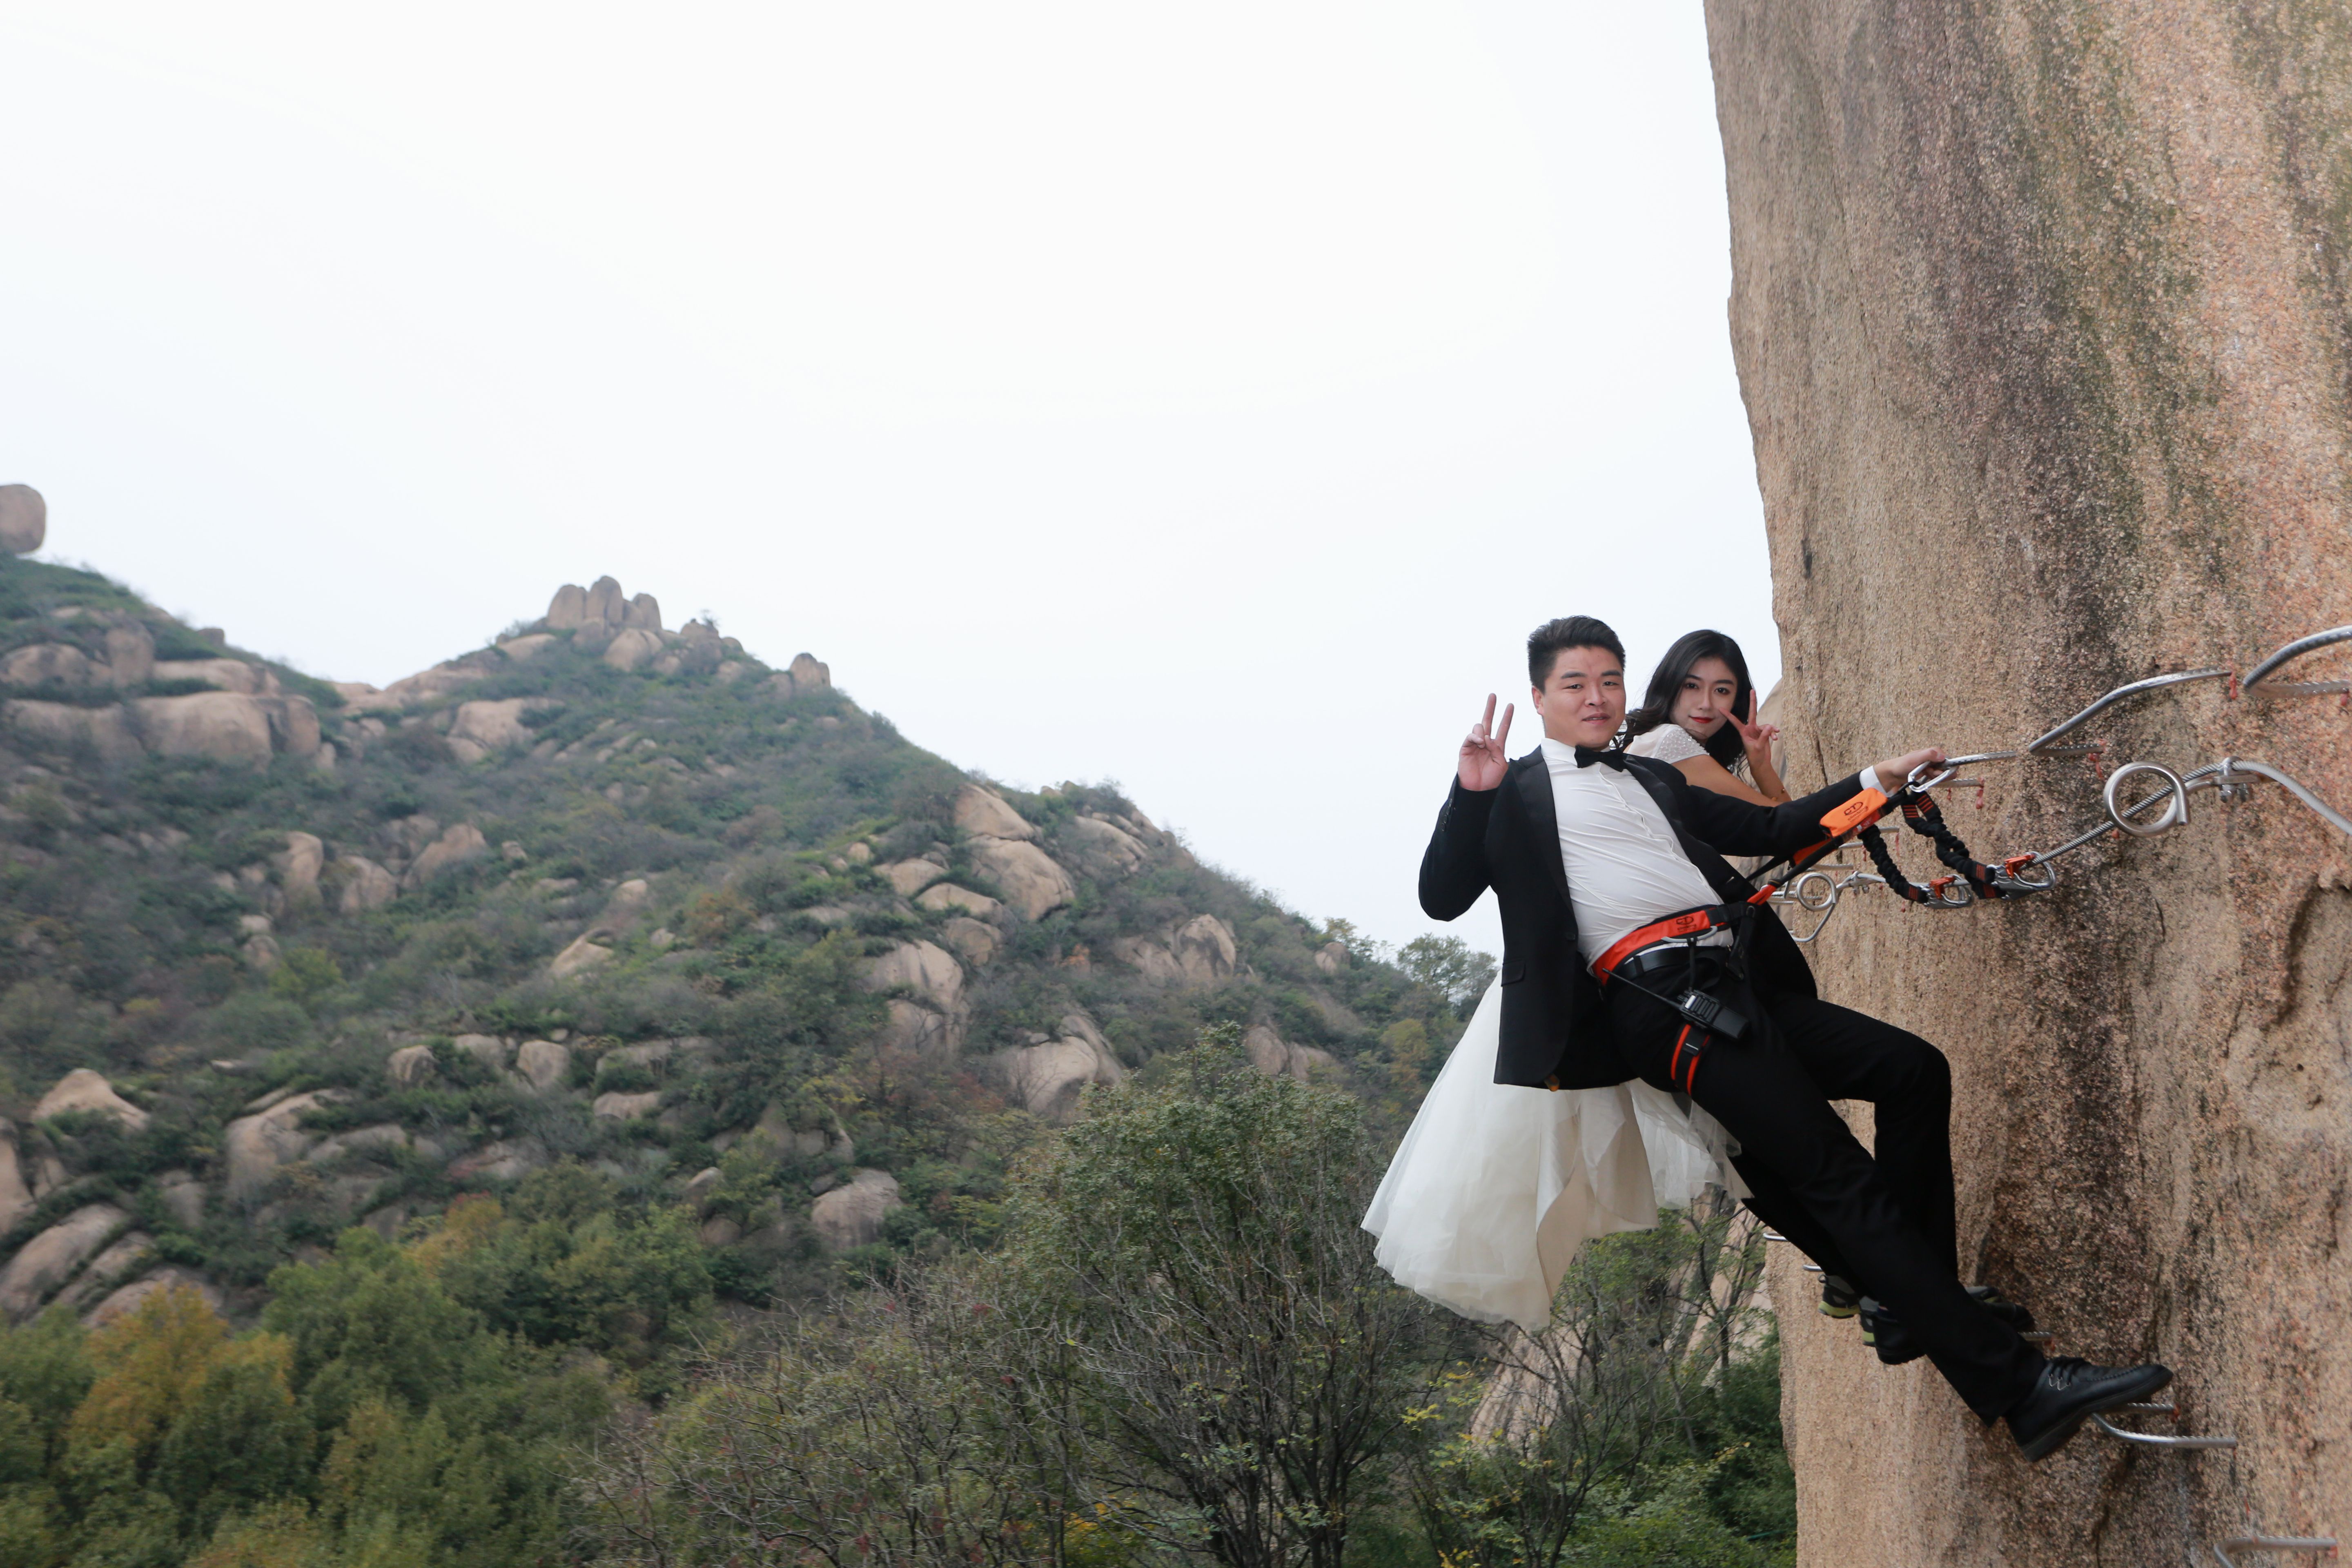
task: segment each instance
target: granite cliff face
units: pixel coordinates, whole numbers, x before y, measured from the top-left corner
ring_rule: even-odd
[[[1918,742],[1971,750],[2014,747],[2113,686],[2164,669],[2251,664],[2289,638],[2352,621],[2346,499],[2352,419],[2352,16],[2323,4],[1890,5],[1854,0],[1708,0],[1707,12],[1728,178],[1735,270],[1730,321],[1767,512],[1798,781]],[[1849,1327],[1785,1309],[1787,1406],[1806,1563],[2025,1563],[2210,1561],[2208,1544],[2253,1524],[2280,1534],[2352,1534],[2352,1259],[2343,1247],[2352,1136],[2346,979],[2352,974],[2352,845],[2270,785],[2235,806],[2201,795],[2191,825],[2152,842],[2103,842],[2065,861],[2059,890],[2022,904],[1933,915],[1868,892],[1837,913],[1815,950],[1827,993],[1935,1038],[1954,1059],[1964,1271],[2024,1296],[2073,1353],[2172,1364],[2182,1431],[2233,1434],[2235,1452],[2164,1453],[2088,1435],[2038,1468],[1975,1423],[1925,1364],[1882,1370]],[[2105,765],[2147,757],[2182,770],[2232,753],[2279,765],[2340,807],[2352,805],[2352,744],[2336,700],[2236,701],[2222,682],[2200,682],[2095,721]],[[1992,764],[1947,811],[1980,854],[2047,847],[2097,816],[2097,779],[2081,758]],[[1772,1284],[1783,1308],[1809,1308],[1809,1278],[1782,1249]],[[2342,675],[2326,654],[2298,676]]]

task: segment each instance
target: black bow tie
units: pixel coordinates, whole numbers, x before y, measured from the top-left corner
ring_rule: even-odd
[[[1577,764],[1580,770],[1596,763],[1621,772],[1625,770],[1626,764],[1622,753],[1614,750],[1595,750],[1577,745],[1573,750]]]

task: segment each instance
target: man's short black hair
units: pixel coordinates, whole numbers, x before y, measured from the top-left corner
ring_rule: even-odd
[[[1622,666],[1625,658],[1623,646],[1612,629],[1600,619],[1581,615],[1557,618],[1534,630],[1528,638],[1528,656],[1531,687],[1540,689],[1546,685],[1560,650],[1579,647],[1596,647],[1611,651]]]

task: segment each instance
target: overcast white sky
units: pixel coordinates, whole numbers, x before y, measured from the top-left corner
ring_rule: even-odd
[[[387,683],[541,613],[556,584],[611,573],[678,621],[703,609],[769,659],[814,650],[852,695],[953,761],[1021,784],[1111,778],[1203,855],[1316,916],[1345,916],[1391,942],[1424,931],[1412,877],[1460,736],[1488,689],[1522,694],[1525,632],[1558,613],[1601,613],[1627,637],[1638,680],[1673,635],[1708,623],[1738,636],[1767,687],[1780,667],[1753,463],[1727,342],[1724,182],[1699,7],[1573,0],[779,5],[751,6],[0,4],[9,87],[0,97],[0,479],[34,483],[50,502],[49,557],[88,562],[238,641],[331,678]],[[1493,949],[1490,908],[1457,928]]]

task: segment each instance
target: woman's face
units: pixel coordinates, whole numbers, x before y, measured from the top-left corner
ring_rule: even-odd
[[[1738,683],[1725,659],[1709,656],[1697,661],[1685,679],[1672,709],[1672,721],[1697,739],[1704,741],[1713,735],[1730,715]]]

